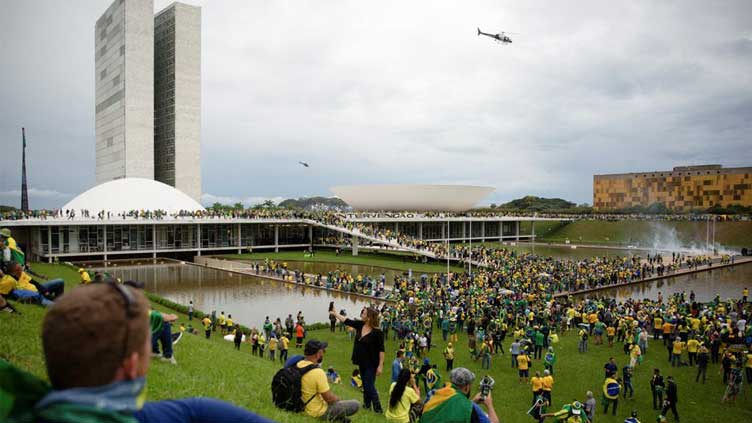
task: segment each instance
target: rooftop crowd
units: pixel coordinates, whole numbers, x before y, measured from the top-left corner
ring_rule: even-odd
[[[95,220],[150,219],[160,220],[167,219],[308,219],[324,221],[395,218],[422,218],[439,220],[449,218],[464,218],[533,217],[559,219],[619,221],[624,220],[668,221],[745,221],[750,220],[750,216],[745,214],[724,215],[703,213],[677,214],[651,214],[633,213],[629,214],[607,213],[580,213],[511,211],[500,209],[486,209],[463,212],[424,212],[402,211],[359,212],[334,210],[319,210],[311,211],[282,208],[261,208],[242,209],[208,209],[201,211],[182,210],[177,212],[169,213],[163,210],[124,210],[116,213],[109,211],[99,210],[49,209],[24,211],[18,210],[0,212],[0,220],[17,220],[78,219]]]

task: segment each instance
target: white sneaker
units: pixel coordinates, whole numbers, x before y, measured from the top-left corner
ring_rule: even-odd
[[[151,357],[154,358],[161,358],[162,356],[161,354],[157,353],[151,353]]]
[[[167,362],[168,362],[174,365],[177,365],[177,361],[176,361],[174,356],[169,358],[162,357],[161,360]]]

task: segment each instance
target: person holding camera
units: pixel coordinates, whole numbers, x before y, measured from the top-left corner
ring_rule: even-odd
[[[386,420],[390,422],[403,423],[409,423],[411,420],[411,412],[413,407],[420,404],[420,390],[413,374],[408,368],[402,368],[399,373],[396,381],[391,384],[389,392],[389,402],[385,414]]]
[[[466,368],[459,367],[452,370],[449,377],[451,381],[444,388],[438,389],[427,403],[423,406],[423,413],[420,420],[421,423],[500,423],[494,408],[490,390],[476,394],[471,401],[472,384],[476,375]],[[484,413],[480,407],[481,402],[486,406],[488,413]]]

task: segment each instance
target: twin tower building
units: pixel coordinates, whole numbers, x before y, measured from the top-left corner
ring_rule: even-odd
[[[153,179],[175,187],[199,202],[201,195],[200,147],[201,117],[201,8],[175,2],[154,16],[153,0],[115,0],[97,21],[95,28],[95,47],[96,179],[98,184],[117,179],[131,177]]]

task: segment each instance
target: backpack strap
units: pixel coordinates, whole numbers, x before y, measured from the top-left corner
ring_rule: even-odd
[[[296,367],[296,368],[300,374],[301,380],[301,384],[302,382],[302,378],[305,374],[314,369],[318,367],[318,365],[316,364],[312,364],[305,367],[301,368]],[[304,408],[315,398],[318,393],[314,393],[308,400],[304,402],[303,407],[304,405]]]

